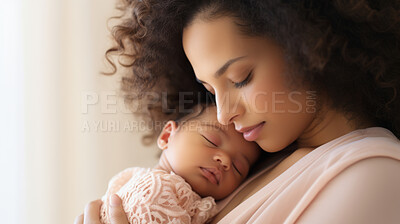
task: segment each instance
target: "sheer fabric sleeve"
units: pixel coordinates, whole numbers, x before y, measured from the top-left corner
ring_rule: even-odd
[[[130,223],[206,223],[211,217],[215,215],[216,207],[214,199],[211,197],[202,198],[192,190],[189,184],[185,182],[183,178],[172,173],[167,173],[164,171],[139,168],[130,168],[117,175],[111,180],[106,194],[103,198],[104,203],[102,207],[101,214],[102,222],[106,224],[110,223],[108,214],[109,196],[115,193],[121,197],[126,214]]]

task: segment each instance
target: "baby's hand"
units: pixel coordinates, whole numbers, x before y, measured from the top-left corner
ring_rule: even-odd
[[[100,219],[100,209],[102,204],[102,200],[96,200],[87,204],[85,208],[84,213],[76,217],[74,224],[101,224]],[[128,220],[122,206],[121,199],[116,195],[112,195],[110,201],[110,216],[111,224],[129,224]]]

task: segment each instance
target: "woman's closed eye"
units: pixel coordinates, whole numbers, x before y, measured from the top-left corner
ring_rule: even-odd
[[[253,70],[252,70],[243,81],[239,82],[238,83],[234,82],[233,83],[236,89],[237,88],[241,88],[247,85],[251,80],[253,74]]]
[[[233,83],[235,88],[241,88],[245,86],[251,81],[253,74],[253,70],[251,70],[244,80],[240,82],[231,82]],[[210,87],[210,85],[196,78],[197,82],[201,83],[211,94],[215,95],[215,93],[212,87]]]

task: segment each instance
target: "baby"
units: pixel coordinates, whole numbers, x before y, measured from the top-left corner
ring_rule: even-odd
[[[102,199],[104,203],[101,210],[101,221],[106,224],[110,223],[108,212],[109,198],[114,192],[121,197],[124,208],[130,223],[205,223],[217,214],[215,200],[222,199],[234,191],[246,177],[250,168],[256,161],[261,152],[257,144],[245,140],[242,135],[235,130],[233,125],[225,126],[220,125],[217,120],[216,106],[200,107],[195,112],[177,121],[168,121],[158,138],[157,143],[162,152],[159,162],[154,168],[128,168],[111,179],[107,192]]]

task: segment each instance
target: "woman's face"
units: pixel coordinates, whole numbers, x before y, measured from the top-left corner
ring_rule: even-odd
[[[282,49],[272,41],[266,38],[245,36],[241,34],[231,18],[224,17],[211,21],[204,21],[197,19],[183,30],[183,44],[184,50],[194,70],[196,77],[211,93],[215,94],[218,110],[218,121],[222,124],[234,123],[236,131],[242,132],[246,140],[257,142],[265,151],[274,152],[281,150],[300,137],[310,125],[315,116],[315,109],[316,95],[305,88],[290,88],[285,78],[285,64]]]

